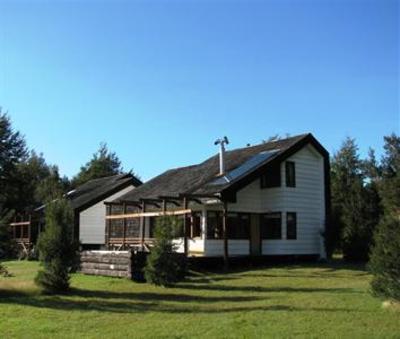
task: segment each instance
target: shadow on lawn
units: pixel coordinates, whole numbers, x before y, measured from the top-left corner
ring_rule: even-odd
[[[32,307],[43,308],[65,311],[94,311],[116,313],[136,313],[157,312],[173,314],[189,313],[194,314],[216,314],[242,312],[252,312],[256,311],[269,312],[275,312],[279,311],[290,312],[366,312],[355,309],[339,308],[326,308],[304,307],[305,308],[284,305],[250,306],[222,305],[218,306],[192,305],[189,306],[184,303],[171,305],[153,301],[157,299],[150,299],[152,302],[144,302],[140,299],[126,300],[125,302],[102,299],[92,299],[76,300],[58,296],[35,297],[19,296],[4,298],[0,299],[0,304],[15,304]],[[86,291],[91,297],[95,297],[92,291]],[[179,300],[170,300],[174,302]]]
[[[184,283],[175,287],[176,288],[187,289],[200,290],[219,291],[242,292],[259,292],[264,293],[273,292],[296,293],[363,293],[355,289],[349,288],[316,288],[312,287],[308,288],[284,287],[286,286],[278,287],[272,287],[250,286],[237,286],[215,285],[200,285]]]

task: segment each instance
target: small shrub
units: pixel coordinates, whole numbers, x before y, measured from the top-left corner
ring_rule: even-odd
[[[147,261],[145,269],[145,277],[147,281],[156,285],[169,286],[184,278],[186,274],[186,262],[180,254],[176,253],[176,247],[173,243],[174,236],[181,227],[181,220],[175,217],[169,217],[165,216],[157,219],[155,234],[156,239],[155,244],[147,258]]]
[[[388,217],[379,224],[375,237],[375,245],[372,250],[370,258],[369,267],[374,276],[371,282],[371,287],[374,295],[395,300],[400,302],[400,221],[395,219],[394,217]]]
[[[7,277],[11,277],[12,275],[12,273],[11,275],[5,266],[3,266],[0,262],[0,276]]]
[[[73,240],[73,226],[74,222],[73,215],[73,211],[68,201],[64,199],[59,199],[47,204],[45,212],[46,226],[45,231],[40,234],[37,246],[39,253],[39,258],[43,265],[43,270],[39,272],[35,279],[36,283],[43,288],[46,293],[53,293],[64,292],[69,289],[69,276],[76,260],[78,247],[78,243]]]

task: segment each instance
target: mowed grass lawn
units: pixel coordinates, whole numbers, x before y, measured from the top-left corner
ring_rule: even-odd
[[[59,337],[100,337],[116,338],[125,337],[167,337],[178,338],[193,337],[197,338],[234,337],[244,338],[261,337],[292,337],[296,336],[310,338],[342,337],[355,338],[400,338],[400,312],[382,308],[382,301],[374,298],[368,293],[370,276],[362,267],[344,265],[339,262],[331,264],[311,264],[258,268],[230,272],[225,274],[207,273],[196,273],[186,281],[173,288],[162,288],[115,278],[87,276],[76,274],[72,277],[72,293],[61,296],[43,296],[32,281],[39,267],[38,262],[10,261],[5,263],[14,278],[0,278],[0,337]]]

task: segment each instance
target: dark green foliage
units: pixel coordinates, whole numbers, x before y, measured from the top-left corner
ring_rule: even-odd
[[[332,198],[332,218],[331,222],[336,224],[331,226],[334,231],[331,230],[330,237],[330,243],[336,242],[335,246],[330,246],[338,249],[342,249],[344,256],[347,260],[367,260],[370,246],[372,241],[372,234],[377,222],[375,217],[372,221],[371,216],[380,212],[375,211],[374,206],[369,205],[369,199],[374,199],[368,194],[373,192],[372,188],[366,191],[365,184],[366,176],[363,163],[360,159],[358,153],[358,148],[354,139],[347,138],[342,145],[341,149],[335,154],[332,160],[331,184]]]
[[[121,174],[123,170],[121,166],[121,163],[115,152],[111,152],[108,148],[106,143],[102,143],[98,151],[94,154],[92,158],[86,165],[81,167],[80,172],[73,178],[72,185],[75,187],[81,185],[90,180],[105,177],[114,175]]]
[[[46,227],[44,232],[40,235],[37,246],[39,253],[39,257],[43,265],[44,270],[39,272],[35,280],[36,283],[43,288],[46,293],[54,293],[67,291],[69,287],[69,274],[76,260],[78,246],[77,242],[73,240],[73,226],[74,222],[73,215],[73,211],[67,200],[61,198],[46,205],[45,216]]]
[[[16,252],[16,245],[11,236],[11,232],[9,224],[13,215],[12,211],[7,211],[2,208],[0,202],[0,258],[13,257]]]
[[[375,295],[400,301],[400,220],[399,218],[386,217],[380,224],[375,235],[375,245],[371,253],[369,267],[374,276],[371,284],[372,290]]]
[[[19,200],[19,196],[18,192],[19,182],[18,165],[26,159],[27,155],[27,151],[24,138],[20,133],[13,130],[9,116],[0,109],[0,193],[4,195],[4,207],[9,209],[16,208]]]
[[[169,286],[184,278],[186,271],[186,263],[185,259],[182,259],[182,255],[175,253],[176,247],[173,243],[173,239],[178,229],[180,229],[182,224],[181,220],[176,217],[169,217],[165,216],[157,219],[155,234],[156,241],[155,244],[147,258],[147,263],[145,269],[145,277],[147,281],[156,285]]]

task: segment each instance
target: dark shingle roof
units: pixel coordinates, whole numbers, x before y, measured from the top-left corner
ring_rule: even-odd
[[[70,199],[73,209],[84,209],[84,207],[98,202],[119,191],[119,190],[129,186],[130,184],[136,186],[141,185],[141,181],[132,175],[133,174],[127,173],[129,174],[123,174],[100,178],[91,180],[80,186],[79,186],[74,190],[68,193],[67,196]]]
[[[213,195],[221,192],[248,174],[252,171],[277,157],[300,142],[307,138],[313,138],[311,134],[304,134],[296,136],[250,147],[232,150],[225,153],[225,168],[228,178],[228,180],[218,180],[219,166],[219,155],[217,154],[203,162],[196,165],[168,170],[162,174],[150,180],[141,186],[115,200],[116,202],[121,201],[138,201],[141,199],[156,199],[162,196],[172,196],[177,197],[181,194]],[[257,162],[256,157],[262,153],[267,154],[264,158],[266,160]],[[229,173],[236,169],[235,178],[229,179]],[[254,164],[250,169],[248,164]],[[247,168],[247,172],[243,170]]]

